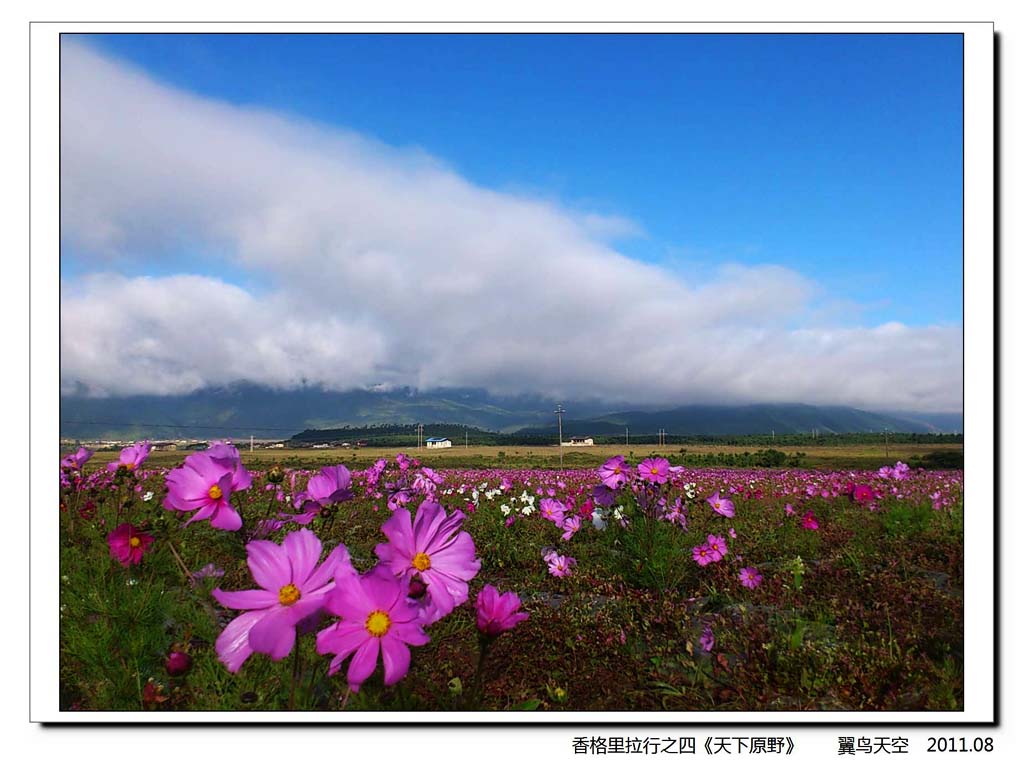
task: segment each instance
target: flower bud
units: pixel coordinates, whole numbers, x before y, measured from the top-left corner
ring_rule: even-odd
[[[188,673],[192,666],[192,659],[190,655],[184,652],[172,651],[168,656],[164,666],[169,676],[182,676]]]

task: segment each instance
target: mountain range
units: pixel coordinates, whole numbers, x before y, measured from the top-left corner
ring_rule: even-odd
[[[282,440],[304,430],[382,424],[448,423],[501,432],[531,435],[557,433],[556,405],[564,405],[563,434],[597,436],[623,433],[628,426],[631,434],[656,434],[660,428],[677,435],[781,434],[871,432],[962,433],[963,413],[872,412],[844,406],[817,406],[795,403],[738,405],[689,404],[671,408],[646,406],[641,403],[614,406],[595,400],[557,401],[536,395],[498,396],[479,389],[444,389],[425,391],[407,388],[334,392],[312,387],[284,390],[248,385],[219,387],[176,396],[91,397],[67,394],[60,400],[60,432],[61,438],[96,439],[249,437]]]

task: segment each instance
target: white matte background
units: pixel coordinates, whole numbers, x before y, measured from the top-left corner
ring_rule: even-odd
[[[14,760],[44,764],[71,758],[81,764],[120,762],[151,764],[213,763],[223,758],[257,764],[312,759],[427,765],[544,758],[552,760],[646,760],[658,757],[628,756],[585,757],[572,755],[571,737],[582,735],[791,735],[797,741],[796,762],[836,760],[836,734],[909,736],[915,760],[964,760],[966,755],[923,754],[927,735],[992,736],[996,742],[995,759],[1019,751],[1014,725],[1022,721],[1013,691],[1021,671],[1011,642],[1021,622],[1008,608],[1017,601],[1012,568],[1003,567],[1003,727],[976,730],[850,727],[841,730],[696,727],[685,732],[671,726],[614,731],[598,724],[545,728],[187,729],[122,728],[52,729],[28,724],[28,501],[27,497],[28,381],[28,58],[28,20],[332,20],[508,20],[849,21],[994,21],[1002,37],[1003,293],[1006,299],[1003,322],[1003,431],[1010,436],[1021,424],[1020,408],[1011,399],[1020,385],[1020,364],[1011,347],[1022,325],[1020,302],[1013,300],[1021,281],[1021,265],[1008,255],[1020,251],[1020,228],[1012,212],[1020,207],[1020,153],[1010,138],[1021,133],[1020,102],[1010,97],[1021,92],[1021,16],[1008,2],[936,3],[877,2],[841,3],[776,2],[769,7],[752,1],[684,8],[674,3],[585,4],[521,2],[513,4],[431,3],[429,16],[412,2],[350,8],[328,3],[183,3],[94,2],[85,10],[79,4],[55,2],[34,10],[26,3],[5,4],[0,52],[8,108],[3,124],[5,253],[9,264],[2,307],[8,318],[4,352],[17,369],[6,379],[3,422],[10,424],[3,464],[7,493],[4,561],[5,633],[4,720],[15,737],[6,743]],[[979,509],[992,496],[983,479],[991,474],[991,422],[974,422],[991,400],[991,276],[988,235],[971,236],[971,225],[987,222],[985,192],[970,193],[977,180],[970,165],[965,179],[967,240],[965,325],[966,337],[967,504]],[[56,229],[34,238],[33,334],[38,336],[33,359],[33,525],[45,523],[54,490],[56,422],[57,368],[55,337],[57,332]],[[1021,524],[1014,512],[1013,468],[1022,457],[1005,438],[1001,553],[1011,563]],[[968,629],[984,621],[991,598],[990,577],[968,570]],[[990,531],[968,511],[967,560],[983,568],[994,547]],[[988,639],[983,633],[968,638],[968,700],[984,691],[983,657]],[[967,157],[992,136],[987,113],[974,111],[967,102]],[[56,659],[44,636],[36,636],[36,661],[56,675]]]

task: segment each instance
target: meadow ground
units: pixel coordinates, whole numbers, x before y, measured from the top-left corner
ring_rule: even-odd
[[[559,467],[559,446],[455,446],[445,449],[370,447],[353,450],[337,448],[268,449],[258,448],[250,452],[244,443],[238,442],[245,465],[258,469],[266,469],[276,464],[293,468],[311,468],[340,463],[355,469],[368,467],[380,458],[393,458],[398,450],[435,468],[488,468],[547,469]],[[777,449],[789,458],[797,458],[801,468],[874,468],[937,453],[962,454],[963,444],[926,444],[860,445],[783,447]],[[664,455],[685,466],[688,459],[698,456],[713,456],[737,456],[756,453],[761,448],[715,444],[678,446],[634,445],[619,444],[588,447],[565,447],[560,450],[565,468],[596,468],[613,456],[623,455],[635,463],[653,455]],[[153,451],[148,460],[149,465],[169,468],[179,465],[189,453],[183,450]],[[117,459],[119,451],[97,451],[88,468],[101,466]]]
[[[960,710],[963,706],[963,471],[901,470],[878,473],[884,461],[844,448],[821,449],[813,460],[872,461],[871,469],[787,468],[684,468],[662,483],[638,471],[638,463],[657,446],[632,447],[627,483],[609,499],[594,490],[603,480],[596,467],[626,446],[565,451],[566,465],[586,465],[557,471],[558,448],[469,448],[418,452],[426,466],[399,465],[390,451],[243,451],[239,460],[253,473],[249,488],[222,483],[224,500],[241,515],[241,530],[223,530],[164,507],[170,473],[187,455],[152,452],[142,465],[111,472],[102,467],[118,455],[95,455],[84,471],[63,472],[61,515],[61,701],[66,710],[534,710],[707,710]],[[212,592],[258,589],[245,547],[311,530],[327,553],[344,545],[356,570],[366,574],[382,557],[383,526],[405,506],[414,514],[427,497],[466,515],[459,529],[469,535],[482,566],[466,587],[466,601],[425,628],[429,643],[411,648],[409,673],[389,686],[380,665],[356,693],[346,684],[353,660],[329,676],[329,655],[318,654],[316,637],[339,617],[317,612],[304,621],[295,647],[279,662],[257,651],[230,672],[218,642],[227,627],[254,611],[231,609]],[[518,595],[529,618],[490,642],[481,642],[475,603],[484,583]],[[295,504],[317,469],[340,462],[353,468],[349,499],[325,503],[306,520],[297,520]],[[890,460],[940,449],[950,446],[890,446]],[[128,523],[139,544],[112,546],[109,537]],[[391,459],[381,471],[365,469],[377,455]],[[686,465],[686,454],[662,448],[674,463]],[[267,472],[272,463],[284,467],[280,477]],[[235,460],[233,482],[245,472]]]

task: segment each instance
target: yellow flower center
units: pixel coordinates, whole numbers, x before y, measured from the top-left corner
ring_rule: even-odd
[[[141,545],[141,541],[137,536],[133,536],[128,540],[129,544],[132,548],[136,548]]]
[[[621,473],[621,468],[617,466],[614,469],[614,474],[618,475],[619,474]]]
[[[279,589],[279,603],[284,606],[289,606],[295,603],[301,597],[301,593],[297,587],[293,584],[288,584]]]
[[[214,500],[222,499],[223,493],[219,485],[212,485],[209,490],[209,497]]]
[[[124,465],[127,470],[132,471],[136,468],[134,463],[126,463]]]
[[[658,467],[655,466],[650,469],[651,474],[658,474]]]
[[[365,624],[367,631],[374,637],[380,637],[386,634],[391,624],[391,621],[387,613],[379,610],[375,610],[368,615]]]
[[[430,568],[431,564],[430,557],[424,552],[418,552],[412,560],[412,565],[419,571],[424,571]]]

